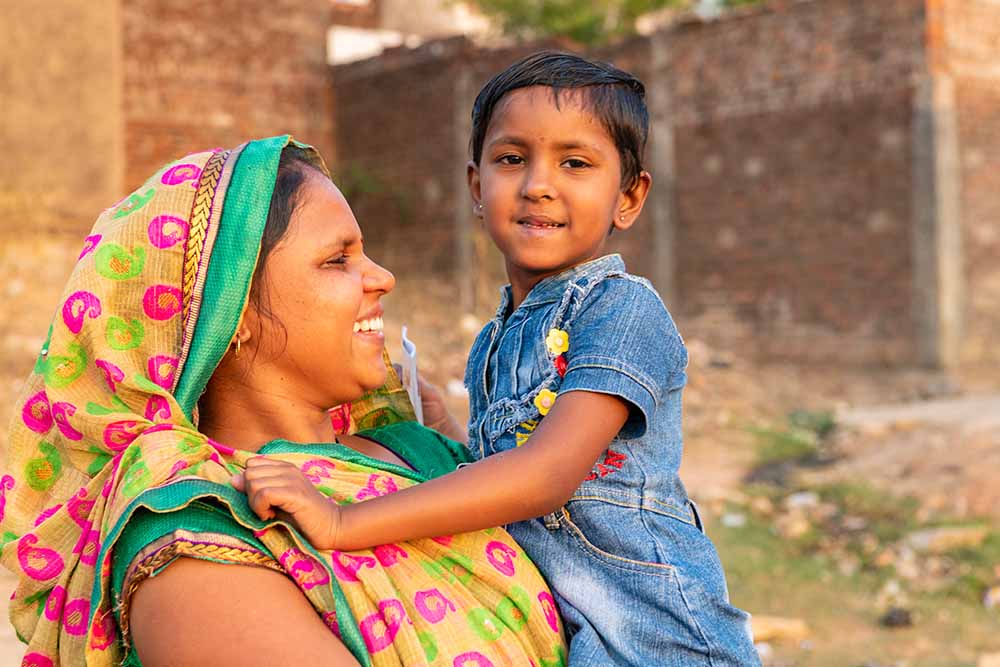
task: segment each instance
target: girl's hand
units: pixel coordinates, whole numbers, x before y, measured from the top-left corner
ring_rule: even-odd
[[[313,546],[320,550],[336,549],[341,523],[341,512],[339,506],[318,491],[299,469],[291,463],[260,457],[248,459],[245,471],[233,476],[231,481],[235,489],[246,494],[252,510],[263,520],[279,519],[293,524]]]
[[[445,402],[443,394],[437,386],[427,381],[423,376],[418,373],[418,381],[424,420],[425,425],[454,440],[467,444],[468,440],[468,434],[466,428],[460,424],[449,411]]]

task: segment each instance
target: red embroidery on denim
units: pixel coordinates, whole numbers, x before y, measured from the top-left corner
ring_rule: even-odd
[[[598,463],[589,475],[583,481],[592,481],[600,477],[605,477],[623,468],[627,460],[627,456],[609,448],[605,453],[603,461]]]
[[[564,377],[566,373],[567,369],[567,362],[564,354],[560,354],[560,355],[554,358],[553,362],[559,376]]]

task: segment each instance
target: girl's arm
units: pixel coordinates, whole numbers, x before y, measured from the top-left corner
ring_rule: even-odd
[[[557,510],[571,497],[628,418],[627,402],[612,395],[574,390],[559,396],[549,413],[523,446],[490,457],[454,472],[396,493],[348,506],[336,506],[316,491],[297,468],[289,464],[252,458],[245,473],[233,480],[238,489],[247,493],[251,508],[264,519],[283,515],[294,521],[313,545],[320,549],[354,550],[394,542],[473,531],[541,516]]]

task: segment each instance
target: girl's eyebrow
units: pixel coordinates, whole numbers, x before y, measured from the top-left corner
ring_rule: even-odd
[[[600,153],[601,151],[599,146],[588,143],[576,141],[565,141],[552,144],[553,149],[559,151],[584,150],[591,150]],[[524,139],[520,137],[512,135],[503,135],[494,140],[489,142],[489,146],[502,145],[511,145],[524,148],[528,147],[528,142]]]
[[[511,135],[503,135],[489,142],[489,145],[513,145],[521,147],[526,147],[528,143],[527,141],[519,137]]]

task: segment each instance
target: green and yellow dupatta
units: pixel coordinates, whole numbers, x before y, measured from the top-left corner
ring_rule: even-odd
[[[281,152],[291,139],[285,136],[192,155],[164,167],[126,199],[101,214],[81,252],[32,373],[18,401],[0,485],[0,562],[20,577],[11,605],[11,623],[28,646],[23,666],[121,664],[127,645],[127,595],[142,579],[181,555],[278,569],[293,579],[329,626],[364,665],[446,665],[450,667],[562,664],[566,652],[553,600],[539,574],[513,540],[500,529],[346,553],[317,551],[285,523],[260,521],[228,481],[253,453],[232,449],[199,433],[193,421],[197,400],[229,345],[247,298]],[[346,453],[343,447],[271,442],[260,453],[296,463],[334,502],[357,502],[422,482],[420,473]],[[171,537],[145,546],[130,565],[123,597],[116,601],[111,583],[114,548],[131,520],[142,512],[163,516],[192,507],[209,507],[213,518],[202,534],[247,533],[253,544]],[[412,410],[394,373],[384,387],[335,412],[346,431],[412,420]]]

